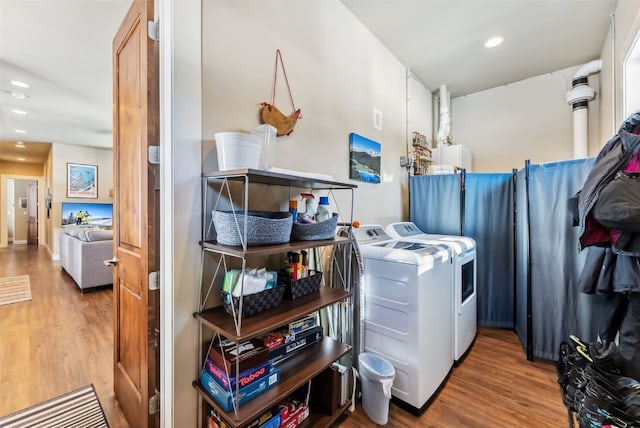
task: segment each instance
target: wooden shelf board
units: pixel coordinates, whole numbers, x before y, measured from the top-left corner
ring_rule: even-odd
[[[306,314],[311,313],[324,307],[333,304],[350,297],[351,293],[343,290],[322,286],[318,291],[294,300],[283,300],[282,304],[275,308],[241,320],[242,321],[240,334],[237,334],[233,317],[225,311],[222,306],[210,309],[193,315],[206,326],[231,340],[240,341],[268,333],[274,329],[300,318]]]
[[[250,401],[238,407],[237,418],[233,411],[228,413],[224,411],[202,386],[199,380],[194,381],[193,385],[203,398],[226,420],[235,428],[243,426],[259,416],[272,406],[291,394],[299,387],[317,375],[350,350],[350,346],[334,340],[326,336],[322,342],[313,345],[294,355],[276,366],[280,369],[280,380],[279,384]]]
[[[297,251],[306,249],[344,244],[353,242],[353,238],[343,237],[336,237],[332,239],[312,241],[294,241],[283,244],[259,246],[249,246],[245,252],[241,246],[228,246],[219,244],[215,241],[204,241],[200,243],[205,250],[212,251],[229,255],[240,257],[255,255],[265,255],[277,253],[285,253],[291,251]]]
[[[354,189],[359,187],[355,184],[339,182],[318,178],[292,175],[268,171],[249,169],[243,169],[219,171],[203,174],[203,178],[226,179],[236,181],[242,181],[248,177],[250,184],[264,184],[304,188],[311,187],[318,190],[325,189]]]

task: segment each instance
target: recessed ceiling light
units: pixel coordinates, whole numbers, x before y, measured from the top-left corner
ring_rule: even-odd
[[[20,134],[26,134],[26,131],[24,130],[19,129],[15,129],[14,132]]]
[[[18,87],[25,88],[29,88],[30,86],[30,85],[24,82],[16,80],[11,80],[11,84]]]
[[[17,160],[20,161],[25,161],[25,158],[23,157],[18,157]]]
[[[495,47],[499,45],[503,42],[503,38],[499,36],[495,36],[487,40],[484,45],[487,48],[491,48]]]
[[[21,100],[27,98],[27,95],[23,93],[19,92],[16,92],[12,91],[11,94],[14,98]]]
[[[18,109],[12,109],[12,112],[16,114],[22,115],[26,115],[27,113],[26,111]]]

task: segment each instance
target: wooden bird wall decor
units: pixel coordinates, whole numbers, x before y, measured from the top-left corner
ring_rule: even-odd
[[[288,135],[292,132],[297,120],[301,118],[301,110],[295,107],[280,50],[278,49],[276,53],[275,68],[271,102],[272,103],[262,102],[259,114],[261,123],[269,124],[275,127],[277,131],[276,134],[277,137]],[[274,104],[277,79],[278,69],[278,63],[282,64],[281,65],[293,111],[289,116],[283,114]]]

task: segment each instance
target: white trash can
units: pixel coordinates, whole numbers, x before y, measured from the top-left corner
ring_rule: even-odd
[[[388,420],[389,402],[391,398],[391,389],[395,376],[395,369],[389,361],[377,355],[369,353],[363,353],[358,356],[359,368],[359,373],[362,389],[362,401],[365,412],[370,419],[377,424],[381,425],[385,425]]]

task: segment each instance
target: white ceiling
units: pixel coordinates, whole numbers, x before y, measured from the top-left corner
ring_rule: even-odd
[[[609,28],[611,14],[615,9],[618,0],[356,0],[341,0],[355,16],[429,88],[433,91],[445,83],[453,98],[588,62],[599,57]],[[499,35],[504,38],[504,44],[489,50],[483,46],[488,38]]]
[[[587,62],[599,56],[609,28],[610,14],[616,8],[616,0],[341,0],[361,22],[374,34],[431,90],[436,90],[440,84],[446,84],[454,97],[471,93]],[[111,127],[112,123],[112,39],[130,4],[128,0],[0,0],[0,159],[13,160],[15,141],[36,142],[52,142],[106,148],[112,145]],[[506,41],[500,46],[491,50],[482,47],[485,40],[492,35],[501,35]],[[31,84],[29,89],[14,88],[9,82],[15,79]],[[23,92],[29,97],[20,101],[10,95],[11,91]],[[28,112],[23,117],[11,112],[16,108]],[[14,129],[25,129],[26,135],[15,134]]]
[[[112,40],[129,6],[129,0],[0,0],[0,159],[15,161],[12,146],[17,139],[27,142],[52,142],[106,148],[112,146],[112,55]],[[19,80],[30,84],[30,88],[22,89],[11,85],[10,80]],[[28,97],[22,100],[11,97],[10,91],[25,93]],[[12,109],[20,109],[27,112],[25,116],[13,114]],[[26,134],[15,134],[15,129],[26,130]],[[20,150],[26,154],[30,150]]]

